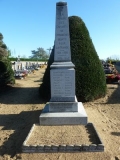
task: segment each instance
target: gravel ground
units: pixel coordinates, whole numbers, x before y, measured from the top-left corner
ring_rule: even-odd
[[[4,91],[0,96],[0,159],[5,160],[13,159],[16,160],[22,159],[25,160],[32,160],[32,159],[36,160],[40,159],[41,160],[80,160],[78,159],[87,160],[120,160],[120,86],[116,85],[108,85],[108,89],[107,94],[104,98],[99,99],[93,102],[83,103],[88,116],[88,121],[93,123],[101,138],[105,146],[105,151],[103,152],[77,153],[51,153],[47,154],[45,153],[41,153],[33,154],[35,153],[26,154],[21,152],[21,148],[23,143],[27,136],[31,128],[34,123],[39,123],[39,116],[46,102],[39,98],[38,90],[45,70],[44,68],[34,73],[36,74],[30,74],[26,79],[20,80],[16,80],[16,85],[8,91]],[[74,133],[78,134],[78,128],[74,126]],[[69,139],[69,133],[66,137],[67,141],[69,142],[73,139]],[[66,126],[66,129],[70,130]],[[57,132],[55,133],[59,134],[57,129]],[[60,138],[58,135],[56,138]],[[79,131],[80,135],[82,133]],[[61,127],[63,130],[62,126]],[[49,132],[50,128],[48,131]],[[33,139],[34,141],[34,136]]]

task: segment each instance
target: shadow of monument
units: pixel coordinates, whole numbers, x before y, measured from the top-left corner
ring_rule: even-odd
[[[44,100],[40,98],[39,91],[39,87],[29,88],[13,87],[8,87],[10,88],[6,89],[1,92],[0,93],[0,103],[5,104],[33,104],[46,103],[46,101],[42,101]]]
[[[87,137],[89,137],[89,141],[93,144],[100,144],[101,143],[97,135],[93,126],[94,125],[86,125],[85,127],[87,132],[89,136]]]
[[[1,141],[5,141],[4,142],[2,146],[0,146],[0,155],[3,156],[5,154],[10,155],[12,157],[17,153],[21,153],[22,150],[21,149],[22,145],[28,134],[31,128],[34,123],[39,123],[39,115],[41,114],[42,110],[37,110],[35,111],[24,111],[19,114],[18,114],[0,115],[0,126],[4,126],[3,127],[1,131],[2,132],[4,132],[4,130],[14,130],[14,132],[10,135],[6,134],[7,132],[3,135],[5,136],[1,138]]]
[[[120,87],[119,85],[117,89],[116,87],[116,89],[112,94],[109,98],[108,96],[108,98],[107,104],[120,104]],[[112,87],[111,89],[113,89]]]
[[[40,79],[33,82],[42,82],[43,80],[43,78]]]

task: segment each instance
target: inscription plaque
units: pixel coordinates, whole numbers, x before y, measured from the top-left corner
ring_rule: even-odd
[[[75,97],[75,70],[73,69],[53,69],[50,71],[51,79],[51,98],[53,97],[57,97],[55,98],[59,97],[61,99],[63,96],[65,100],[66,97]]]
[[[77,112],[78,110],[78,103],[76,102],[50,102],[49,105],[49,111],[52,112]]]

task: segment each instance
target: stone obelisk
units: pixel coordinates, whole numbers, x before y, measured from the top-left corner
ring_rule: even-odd
[[[75,71],[74,67],[75,67],[71,60],[70,38],[69,33],[69,23],[68,18],[67,3],[65,2],[60,2],[56,3],[56,11],[55,40],[55,44],[54,61],[52,65],[51,66],[50,74],[51,92],[51,97],[50,101],[46,104],[39,118],[40,120],[40,125],[72,125],[81,124],[86,125],[87,123],[87,115],[83,106],[81,102],[77,102],[77,100],[75,94]]]

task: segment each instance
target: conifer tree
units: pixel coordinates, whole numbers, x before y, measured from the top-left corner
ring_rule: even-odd
[[[76,95],[79,101],[91,101],[100,97],[105,96],[106,92],[106,81],[104,71],[100,60],[98,56],[94,46],[91,38],[90,37],[89,32],[83,21],[80,17],[76,16],[71,16],[69,19],[70,38],[71,52],[71,57],[72,61],[75,65],[76,75]]]
[[[3,42],[3,36],[0,32],[0,86],[5,86],[3,85],[12,84],[10,83],[14,84],[15,82],[14,73],[12,69],[12,65],[9,59],[8,58],[8,52],[6,44]]]
[[[98,56],[94,46],[92,40],[86,27],[85,24],[81,18],[76,16],[72,16],[70,17],[69,18],[69,24],[70,36],[71,56],[72,61],[75,66],[76,76],[75,75],[76,83],[76,94],[78,101],[91,101],[106,95],[106,81],[104,71],[100,60]],[[44,97],[50,97],[50,66],[53,62],[54,50],[54,48],[51,53],[51,55],[49,59],[48,66],[45,73],[43,78],[43,82],[40,88],[40,95]]]

